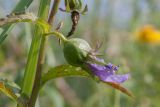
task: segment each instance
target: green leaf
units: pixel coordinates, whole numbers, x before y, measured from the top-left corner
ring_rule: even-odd
[[[14,26],[12,23],[11,25],[7,25],[2,28],[6,30],[3,30],[3,31],[0,36],[0,45],[8,35],[8,33],[7,35],[8,31],[10,31]]]
[[[28,8],[30,4],[31,4],[33,0],[20,0],[19,3],[18,3],[13,11],[13,12],[22,11],[23,11]],[[4,29],[0,36],[0,45],[7,36],[7,33],[13,28],[14,24],[10,24],[12,25],[8,25],[2,28]]]
[[[48,81],[52,79],[58,78],[58,77],[73,76],[87,77],[91,77],[90,76],[87,72],[83,70],[79,67],[75,67],[70,65],[61,65],[54,68],[51,68],[47,73],[42,76],[42,85],[46,83]]]
[[[0,79],[0,91],[2,92],[7,96],[16,101],[17,101],[19,96],[20,96],[20,89],[18,85],[13,82],[6,80]]]
[[[93,80],[97,82],[97,80],[99,83],[99,79],[98,81],[97,79],[97,78],[91,75],[86,71],[80,68],[81,67],[76,67],[69,65],[61,65],[54,68],[51,68],[47,73],[42,76],[42,83],[41,87],[42,86],[48,81],[52,79],[58,78],[58,77],[73,76],[86,77]],[[108,85],[109,85],[114,88],[131,97],[133,97],[132,93],[128,90],[119,84],[108,82],[100,81],[102,82]]]

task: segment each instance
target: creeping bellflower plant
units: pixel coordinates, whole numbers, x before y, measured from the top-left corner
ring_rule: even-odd
[[[117,89],[130,96],[133,96],[128,90],[121,86],[121,84],[129,79],[130,74],[126,74],[118,75],[117,72],[119,67],[114,65],[110,63],[107,64],[104,60],[97,57],[97,53],[90,46],[85,40],[77,38],[67,39],[66,37],[69,37],[74,34],[80,18],[80,14],[84,14],[88,11],[87,5],[82,6],[82,0],[64,0],[65,5],[65,9],[60,9],[61,11],[68,12],[71,14],[72,25],[71,29],[66,36],[59,32],[60,29],[64,23],[60,23],[58,27],[52,32],[52,23],[55,18],[56,13],[58,12],[60,0],[54,0],[53,4],[51,4],[52,8],[49,8],[50,0],[40,0],[40,5],[39,9],[38,16],[28,12],[19,12],[12,13],[8,15],[4,18],[0,18],[0,27],[5,26],[4,30],[0,36],[0,43],[6,38],[8,30],[11,28],[9,24],[21,22],[28,22],[34,24],[36,24],[35,31],[30,48],[26,65],[23,79],[22,86],[14,85],[17,83],[7,81],[4,79],[0,79],[0,90],[8,96],[17,102],[17,107],[34,107],[38,97],[40,90],[44,85],[48,81],[59,77],[70,76],[82,76],[106,83],[111,86]],[[62,65],[54,67],[49,69],[47,73],[43,73],[43,67],[45,60],[45,49],[48,35],[53,35],[58,37],[63,43],[63,50],[64,56],[66,60],[70,65]],[[21,0],[17,6],[14,11],[19,8],[19,5],[26,0]],[[30,3],[26,2],[25,6],[20,8],[28,7]],[[79,67],[82,68],[83,69],[79,69]],[[84,7],[84,9],[81,8]],[[51,12],[48,11],[51,10]]]

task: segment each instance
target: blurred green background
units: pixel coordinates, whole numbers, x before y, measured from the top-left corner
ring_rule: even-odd
[[[132,91],[135,97],[134,100],[105,84],[99,83],[89,80],[85,78],[73,77],[61,78],[54,80],[50,81],[42,90],[38,99],[36,107],[160,107],[160,46],[155,46],[153,45],[136,42],[134,38],[135,37],[134,32],[138,29],[147,24],[151,24],[157,27],[160,27],[160,0],[85,0],[83,4],[88,4],[89,11],[88,11],[87,15],[81,15],[79,23],[75,33],[72,37],[76,37],[83,38],[89,42],[92,47],[96,46],[97,41],[103,42],[103,45],[99,51],[101,53],[105,56],[102,57],[108,62],[114,63],[116,65],[121,65],[119,73],[123,73],[130,72],[132,76],[130,80],[124,83],[123,86]],[[13,80],[20,85],[22,80],[25,66],[30,45],[32,39],[33,29],[33,25],[26,23],[23,23],[16,25],[7,38],[0,47],[0,77],[7,78],[5,79]],[[65,64],[66,62],[63,56],[62,49],[58,42],[56,38],[50,36],[46,51],[46,64],[44,70],[45,72],[48,67],[53,67],[61,64]],[[70,14],[59,11],[54,22],[53,29],[60,21],[64,21],[64,25],[61,31],[63,34],[67,34],[71,28],[71,24]],[[11,12],[19,0],[0,0],[0,17],[4,17]],[[13,107],[17,104],[2,94],[0,94],[0,107]],[[34,0],[30,7],[25,11],[33,12],[37,14],[39,4],[39,0]],[[64,7],[64,0],[61,0],[61,7]],[[0,33],[2,30],[0,28]]]

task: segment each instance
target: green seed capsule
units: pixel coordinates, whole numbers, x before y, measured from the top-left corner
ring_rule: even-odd
[[[73,65],[74,66],[79,66],[84,65],[82,64],[86,61],[88,53],[91,51],[91,47],[90,46],[85,40],[77,38],[74,38],[70,39],[64,43],[64,47],[63,52],[64,52],[64,56],[69,64]]]

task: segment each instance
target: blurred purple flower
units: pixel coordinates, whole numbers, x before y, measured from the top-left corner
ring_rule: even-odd
[[[96,64],[91,63],[87,63],[87,65],[89,69],[93,75],[97,76],[101,81],[106,82],[116,83],[119,84],[124,82],[129,79],[130,75],[130,74],[117,75],[116,72],[117,70],[118,72],[118,66],[116,66],[110,63],[104,66]]]

